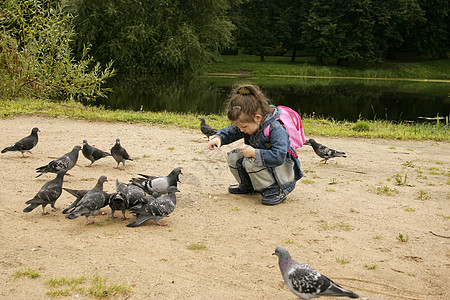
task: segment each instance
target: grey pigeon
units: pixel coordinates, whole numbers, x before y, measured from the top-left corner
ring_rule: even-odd
[[[9,151],[19,151],[22,153],[22,157],[25,157],[24,154],[26,152],[32,153],[31,152],[30,150],[36,146],[38,142],[38,136],[37,132],[41,132],[40,131],[36,126],[35,128],[33,128],[30,135],[26,137],[23,138],[14,144],[8,147],[4,148],[1,152],[1,153],[5,153]]]
[[[155,198],[151,196],[143,197],[148,203],[142,203],[130,208],[131,211],[137,214],[137,219],[133,222],[127,225],[127,227],[136,227],[146,221],[151,219],[155,221],[159,226],[165,226],[165,224],[159,223],[159,220],[167,216],[174,211],[176,204],[176,195],[175,193],[180,191],[174,185],[168,189],[168,194]]]
[[[142,203],[142,198],[145,197],[145,191],[141,188],[135,185],[131,184],[127,184],[121,183],[116,179],[116,193],[112,196],[110,200],[109,205],[112,211],[112,215],[111,218],[117,218],[114,216],[115,210],[122,210],[122,219],[124,220],[128,219],[125,214],[125,210],[137,205],[137,204]]]
[[[133,161],[130,157],[125,148],[122,147],[120,143],[120,139],[118,138],[117,137],[115,145],[111,148],[111,154],[116,161],[117,163],[116,169],[125,170],[125,161],[128,160]],[[124,167],[120,168],[119,169],[119,164],[122,163]]]
[[[206,124],[205,120],[204,118],[200,118],[201,122],[200,124],[200,128],[202,133],[205,134],[209,141],[210,136],[215,136],[213,135],[217,134],[217,129],[212,128],[210,125]]]
[[[311,299],[323,296],[340,297],[359,298],[359,296],[351,291],[343,288],[336,284],[330,279],[314,270],[314,269],[307,265],[296,261],[292,259],[289,253],[285,248],[278,246],[273,254],[278,256],[279,266],[284,280],[291,292],[303,299]]]
[[[111,156],[111,154],[107,152],[105,152],[93,146],[89,145],[86,139],[84,140],[83,141],[83,145],[82,152],[85,157],[92,162],[86,167],[91,167],[94,162],[102,158],[109,156]]]
[[[336,157],[346,157],[345,153],[331,149],[323,145],[318,143],[313,139],[309,138],[304,144],[305,145],[311,145],[316,154],[320,157],[323,158],[324,163],[326,163],[328,159]]]
[[[75,207],[65,218],[74,219],[80,216],[86,216],[86,222],[88,225],[94,223],[94,221],[89,222],[89,216],[94,216],[100,213],[100,209],[108,205],[109,200],[111,195],[110,195],[103,191],[103,184],[107,181],[107,177],[103,175],[99,178],[97,183],[95,187],[87,192],[78,202]]]
[[[33,199],[27,201],[26,204],[30,204],[22,212],[29,212],[31,211],[40,205],[42,205],[42,214],[44,215],[49,213],[45,212],[45,208],[49,203],[52,208],[56,209],[55,204],[56,201],[60,196],[62,192],[63,178],[66,174],[66,170],[60,170],[57,174],[56,178],[44,184],[42,187]]]
[[[68,192],[72,195],[76,197],[76,200],[70,205],[65,209],[62,212],[62,214],[66,214],[70,212],[75,208],[78,203],[84,196],[89,190],[77,190],[65,188],[62,189]]]
[[[155,198],[159,196],[168,192],[170,186],[176,186],[179,181],[179,175],[183,173],[180,167],[173,169],[169,175],[161,177],[145,175],[143,174],[138,174],[144,178],[132,178],[131,183],[140,187]]]
[[[67,153],[60,157],[52,161],[46,165],[38,168],[36,170],[39,174],[35,177],[38,177],[44,174],[49,172],[53,173],[57,173],[60,170],[64,170],[67,172],[74,167],[78,159],[79,153],[81,149],[81,145],[76,145],[72,150],[71,152]],[[67,173],[67,175],[71,175],[69,174]]]

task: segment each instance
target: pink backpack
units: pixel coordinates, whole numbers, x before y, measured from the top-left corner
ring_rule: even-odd
[[[285,128],[289,135],[291,146],[294,150],[301,147],[306,141],[302,123],[300,115],[294,110],[288,107],[280,105],[276,107],[280,110],[280,115],[277,119]],[[269,138],[269,133],[270,125],[265,128],[263,132],[266,137]]]

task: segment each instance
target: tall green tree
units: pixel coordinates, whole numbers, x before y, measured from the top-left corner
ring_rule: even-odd
[[[374,42],[377,47],[377,53],[380,53],[380,59],[382,55],[393,58],[394,52],[404,45],[415,25],[422,22],[424,12],[419,6],[417,0],[392,0],[388,1],[380,0],[372,0],[372,18],[374,22],[373,28]]]
[[[411,39],[413,47],[421,54],[429,55],[433,58],[447,58],[447,51],[450,46],[450,19],[449,15],[450,9],[450,5],[448,0],[419,0],[418,2],[421,8],[424,12],[424,18],[414,24],[414,28],[411,32]]]
[[[105,79],[112,76],[115,72],[108,66],[103,70],[89,55],[85,47],[79,60],[76,62],[69,43],[73,36],[73,28],[70,22],[72,18],[62,11],[55,1],[25,0],[5,0],[0,3],[0,99],[13,99],[20,96],[27,96],[49,98],[55,100],[76,99],[92,99],[104,93],[102,85]]]
[[[240,0],[154,0],[150,1],[130,0],[68,0],[68,8],[77,14],[75,22],[77,35],[76,42],[76,48],[79,52],[86,45],[92,45],[92,52],[95,58],[103,62],[113,60],[116,67],[122,72],[173,73],[180,73],[196,71],[209,61],[218,58],[220,51],[232,42],[231,30],[235,27],[227,18],[226,13],[231,6]]]
[[[402,45],[416,22],[421,18],[422,12],[416,0],[393,0],[389,1],[377,0],[310,0],[309,16],[302,32],[302,39],[306,47],[311,49],[315,52],[318,62],[327,59],[335,59],[338,63],[348,60],[358,60],[366,62],[373,62],[380,61],[385,53],[396,49]]]
[[[239,8],[238,29],[238,47],[247,53],[252,54],[259,55],[261,61],[264,61],[264,55],[268,52],[272,53],[276,51],[279,41],[277,34],[279,31],[274,25],[280,14],[279,6],[279,1],[273,0],[251,0],[243,3]]]

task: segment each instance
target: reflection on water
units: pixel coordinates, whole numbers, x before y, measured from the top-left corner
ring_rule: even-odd
[[[115,109],[127,109],[131,110],[188,112],[206,114],[215,114],[223,112],[227,98],[233,84],[247,82],[258,84],[275,105],[282,104],[293,108],[307,115],[315,115],[333,119],[354,121],[358,119],[416,120],[420,117],[448,116],[450,112],[450,84],[446,83],[414,82],[370,80],[283,78],[264,77],[255,79],[210,77],[192,78],[130,78],[116,77],[107,84],[115,91],[106,99],[98,99],[96,104]]]

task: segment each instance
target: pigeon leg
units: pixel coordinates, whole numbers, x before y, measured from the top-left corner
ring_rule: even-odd
[[[89,217],[87,215],[86,217],[86,225],[89,225],[94,224],[94,221],[89,221]]]
[[[101,211],[96,214],[97,215],[106,215],[106,213],[102,211]]]
[[[130,219],[126,217],[125,211],[122,211],[123,216],[122,219],[123,220],[127,220]]]
[[[159,222],[157,222],[157,225],[160,226],[167,226],[167,224],[163,224]]]
[[[92,167],[92,162],[91,164],[84,166],[87,167]]]
[[[50,213],[46,212],[45,211],[45,206],[42,206],[42,211],[43,209],[42,215],[46,215]]]
[[[110,218],[112,219],[116,219],[117,218],[114,214],[114,212],[113,210]]]

